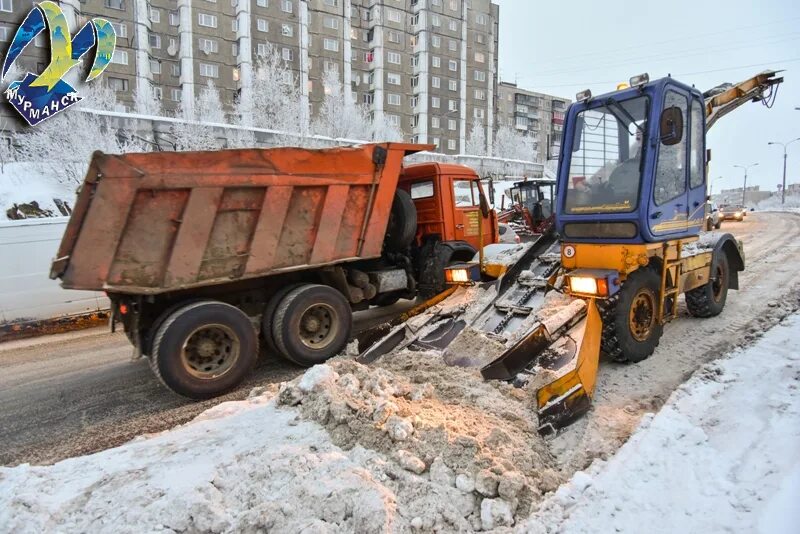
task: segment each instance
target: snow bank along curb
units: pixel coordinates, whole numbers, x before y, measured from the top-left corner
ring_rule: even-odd
[[[598,531],[641,532],[644,524],[648,532],[717,532],[724,531],[786,533],[794,532],[800,519],[797,497],[800,493],[800,355],[796,350],[796,341],[800,332],[800,314],[795,314],[769,332],[753,346],[705,366],[675,392],[657,415],[645,417],[636,433],[607,463],[597,461],[585,472],[576,472],[570,481],[549,497],[519,530],[529,532],[594,532]]]

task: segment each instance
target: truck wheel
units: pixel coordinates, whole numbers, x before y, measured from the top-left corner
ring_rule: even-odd
[[[179,394],[194,399],[207,399],[229,391],[241,383],[255,366],[258,354],[258,338],[249,318],[238,308],[221,302],[206,300],[186,305],[172,313],[161,325],[155,335],[150,363],[152,371],[166,387]]]
[[[299,365],[310,366],[321,363],[340,352],[345,346],[349,339],[352,326],[352,312],[346,299],[340,292],[328,286],[307,284],[294,289],[283,298],[275,313],[272,328],[274,339],[277,347],[283,356]]]
[[[276,354],[280,355],[280,351],[275,342],[272,331],[275,313],[281,301],[288,293],[302,285],[303,284],[291,284],[278,290],[269,299],[262,315],[261,326],[261,336],[265,343],[267,351],[272,354]]]
[[[386,231],[385,244],[387,248],[393,251],[405,250],[411,243],[416,235],[417,223],[417,214],[415,205],[409,194],[403,190],[396,190]]]
[[[708,283],[685,293],[687,309],[692,316],[705,318],[715,316],[722,312],[726,301],[729,284],[729,264],[725,252],[721,252],[712,260],[711,271],[711,277]]]
[[[664,328],[657,321],[658,302],[660,286],[660,277],[654,270],[644,268],[631,273],[614,299],[602,306],[603,333],[601,343],[601,349],[609,357],[618,362],[639,362],[650,356],[658,345]]]

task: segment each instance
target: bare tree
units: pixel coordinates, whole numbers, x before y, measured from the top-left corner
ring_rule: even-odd
[[[521,133],[509,126],[503,125],[499,129],[495,138],[494,149],[494,156],[507,159],[534,161],[536,160],[535,144],[533,138]]]
[[[485,126],[479,118],[475,117],[471,125],[471,129],[466,144],[465,153],[469,155],[482,156],[487,155],[487,143],[485,130]]]

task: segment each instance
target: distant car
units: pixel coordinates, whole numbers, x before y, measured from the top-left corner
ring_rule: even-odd
[[[705,208],[706,212],[705,217],[706,223],[705,227],[707,231],[711,231],[714,229],[720,229],[722,220],[721,221],[720,212],[716,204],[707,203]]]
[[[743,221],[746,214],[746,208],[740,205],[728,205],[720,207],[719,211],[721,220],[726,221],[726,220]]]
[[[498,230],[500,238],[500,243],[516,244],[521,242],[519,235],[507,224],[500,223],[498,227]]]

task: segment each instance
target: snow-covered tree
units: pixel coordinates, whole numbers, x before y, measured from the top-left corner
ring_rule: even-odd
[[[485,131],[485,126],[479,118],[475,117],[472,122],[470,132],[466,142],[466,146],[465,153],[469,155],[484,156],[487,154],[487,143]]]
[[[312,131],[316,134],[336,138],[342,138],[358,140],[367,140],[372,138],[373,132],[367,111],[364,107],[358,105],[352,98],[348,98],[344,91],[343,86],[340,80],[338,70],[327,70],[323,76],[323,83],[325,96],[321,106],[312,124]]]
[[[206,86],[201,90],[193,107],[189,106],[182,106],[177,114],[177,118],[181,119],[185,122],[174,123],[169,130],[175,150],[181,151],[200,150],[211,150],[219,148],[220,144],[213,127],[204,123],[225,123],[225,116],[219,93],[213,83],[209,80]]]
[[[138,114],[152,116],[163,116],[163,108],[161,100],[156,97],[156,93],[154,88],[148,84],[145,84],[142,88],[134,93],[134,112]]]
[[[533,138],[525,135],[519,132],[515,129],[507,125],[504,125],[499,128],[494,141],[494,156],[501,158],[531,161],[536,161],[536,155]]]

